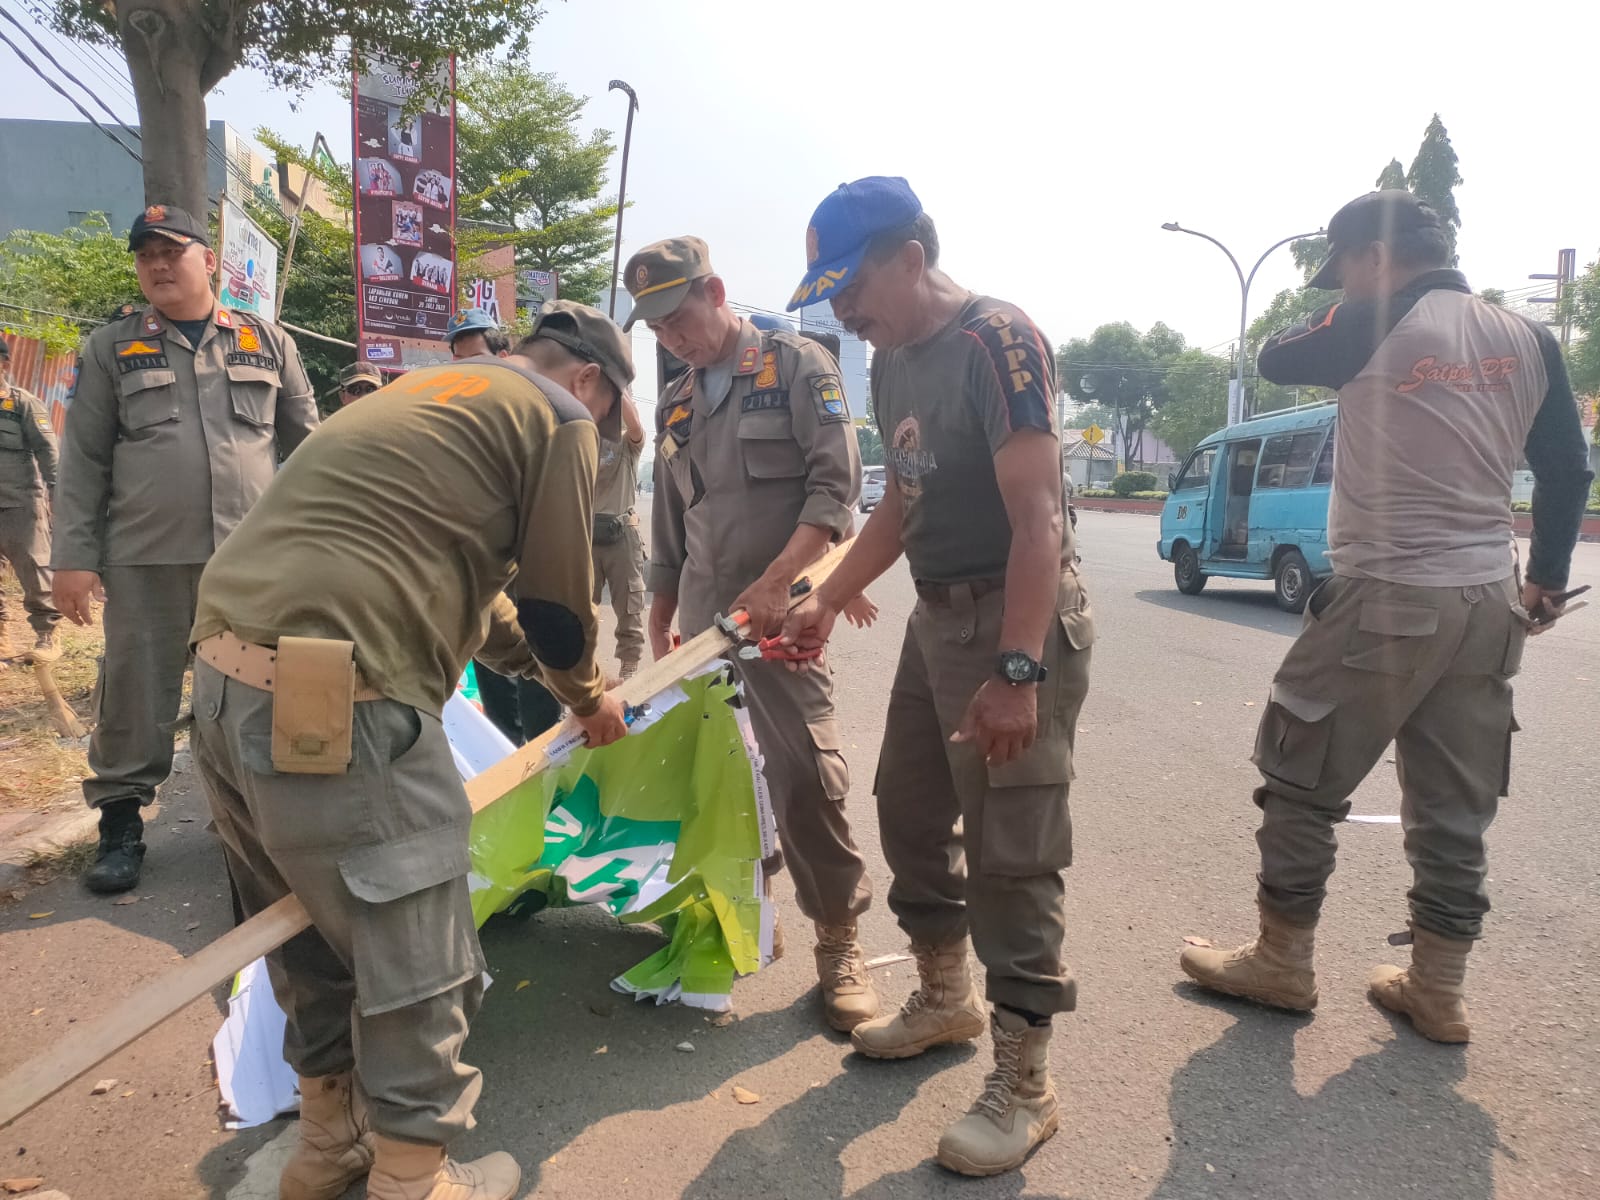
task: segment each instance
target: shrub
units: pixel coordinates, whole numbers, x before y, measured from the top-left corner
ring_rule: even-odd
[[[1126,497],[1135,492],[1156,490],[1159,486],[1159,482],[1153,473],[1142,471],[1129,471],[1115,477],[1111,485],[1113,492],[1119,496]]]
[[[1533,510],[1531,503],[1526,501],[1513,501],[1511,505],[1511,511],[1514,513],[1529,513]]]
[[[1101,498],[1115,498],[1119,494],[1114,491],[1102,488],[1088,489],[1078,489],[1074,498],[1096,499]]]
[[[1148,491],[1140,491],[1132,493],[1128,498],[1135,500],[1164,501],[1168,495],[1167,491],[1153,490]]]

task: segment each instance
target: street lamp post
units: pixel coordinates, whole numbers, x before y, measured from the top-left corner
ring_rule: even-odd
[[[1248,323],[1248,296],[1250,287],[1259,268],[1273,251],[1292,242],[1323,235],[1324,230],[1290,236],[1275,243],[1264,251],[1246,276],[1233,252],[1217,239],[1207,234],[1181,226],[1177,221],[1162,224],[1162,230],[1185,233],[1202,238],[1221,249],[1233,266],[1241,287],[1240,329],[1236,355],[1235,378],[1230,388],[1227,422],[1230,426],[1244,419],[1244,385],[1247,353],[1246,342]]]
[[[625,209],[627,170],[631,145],[631,131],[634,115],[638,108],[637,95],[629,84],[621,80],[611,80],[607,91],[622,90],[628,97],[629,105],[626,122],[619,187],[619,199],[615,237],[613,270],[610,293],[608,299],[608,315],[614,319],[620,262],[623,220]]]

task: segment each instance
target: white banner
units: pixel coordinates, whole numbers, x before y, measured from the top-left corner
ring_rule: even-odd
[[[225,198],[222,202],[221,245],[219,256],[220,302],[223,307],[254,313],[275,321],[278,278],[278,246],[241,208]]]

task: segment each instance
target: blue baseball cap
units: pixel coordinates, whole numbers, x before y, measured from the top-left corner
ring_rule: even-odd
[[[830,298],[829,293],[844,287],[858,268],[870,240],[877,234],[909,224],[923,212],[922,205],[905,178],[872,176],[840,186],[817,206],[806,233],[807,273],[786,306],[790,312]]]
[[[467,333],[496,331],[499,327],[488,312],[480,307],[473,307],[458,312],[450,321],[447,327],[447,341],[452,342],[459,336]]]

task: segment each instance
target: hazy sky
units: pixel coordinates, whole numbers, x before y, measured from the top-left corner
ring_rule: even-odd
[[[804,230],[814,205],[839,182],[867,174],[905,174],[939,224],[946,268],[964,285],[1018,302],[1058,344],[1108,321],[1168,322],[1197,346],[1225,348],[1237,330],[1238,288],[1230,266],[1212,245],[1159,228],[1172,219],[1220,238],[1249,264],[1274,240],[1320,227],[1340,203],[1368,189],[1391,156],[1409,165],[1432,113],[1441,113],[1460,158],[1461,261],[1474,287],[1528,288],[1527,273],[1553,270],[1557,249],[1576,246],[1581,269],[1600,253],[1600,158],[1586,129],[1594,108],[1593,49],[1600,36],[1600,5],[1591,0],[1551,0],[1518,8],[1347,0],[1339,4],[1130,2],[1095,6],[1018,0],[996,4],[814,0],[800,5],[677,0],[570,0],[550,5],[534,34],[532,61],[591,99],[587,120],[621,135],[626,100],[606,84],[625,78],[638,94],[623,255],[659,236],[701,234],[736,300],[780,309],[804,271]],[[348,158],[349,110],[330,86],[293,103],[252,75],[235,75],[211,98],[210,115],[251,131],[264,123],[307,144],[318,129]],[[0,114],[77,118],[63,101],[17,68]],[[1252,315],[1298,277],[1286,248],[1267,262],[1252,292]]]

